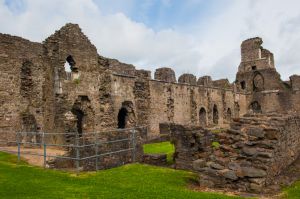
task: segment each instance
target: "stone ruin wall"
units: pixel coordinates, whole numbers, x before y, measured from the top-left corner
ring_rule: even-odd
[[[68,125],[69,114],[74,114],[74,111],[82,111],[84,115],[83,126],[83,131],[88,132],[103,130],[103,129],[115,127],[115,120],[111,118],[113,108],[110,94],[111,92],[111,73],[109,69],[109,63],[108,59],[102,57],[97,54],[97,50],[83,34],[78,25],[68,24],[45,40],[43,44],[31,42],[22,38],[1,34],[0,39],[1,45],[0,49],[1,83],[2,86],[0,91],[1,105],[0,132],[1,140],[6,140],[12,141],[16,139],[15,134],[18,131],[23,131],[57,133],[73,132],[77,131],[76,126],[72,126]],[[68,141],[66,136],[52,136],[49,141],[52,143],[64,143]],[[65,61],[72,62],[73,68],[71,72],[66,72],[64,67]],[[36,138],[27,136],[23,141],[36,142]]]
[[[152,80],[150,71],[138,70],[132,65],[121,63],[114,59],[109,59],[98,55],[96,48],[81,31],[78,25],[68,24],[41,43],[36,43],[17,37],[1,34],[0,39],[1,45],[0,49],[1,83],[0,91],[1,100],[0,132],[3,139],[14,139],[15,131],[41,131],[57,133],[73,132],[78,130],[76,126],[71,126],[72,115],[83,114],[82,131],[86,132],[97,131],[118,127],[118,118],[119,110],[123,108],[127,110],[126,127],[139,126],[149,126],[149,137],[159,136],[159,124],[165,122],[199,125],[206,127],[225,127],[229,125],[230,118],[235,118],[241,116],[251,109],[251,105],[255,100],[261,105],[261,112],[294,112],[300,111],[299,99],[300,77],[295,75],[287,82],[282,82],[274,67],[274,59],[272,53],[261,47],[262,42],[260,38],[249,39],[241,44],[242,59],[235,84],[231,84],[225,79],[213,81],[208,75],[198,78],[191,74],[184,74],[179,77],[177,82],[175,72],[169,68],[163,68],[157,69]],[[68,138],[64,136],[53,136],[50,142],[61,143],[67,142]],[[71,65],[72,71],[67,73],[63,68],[66,61]],[[246,87],[241,89],[241,81],[245,81]],[[257,83],[257,90],[254,91],[254,78]],[[218,112],[218,117],[214,119],[214,109]],[[255,71],[251,66],[256,66]]]
[[[160,132],[159,123],[172,122],[180,124],[189,124],[200,125],[201,121],[200,116],[200,109],[205,108],[205,119],[206,121],[204,127],[225,127],[229,125],[231,118],[238,117],[246,112],[246,96],[242,93],[234,92],[233,86],[229,87],[228,81],[211,81],[211,85],[200,84],[201,82],[197,85],[196,77],[189,74],[184,74],[179,77],[178,84],[176,81],[175,74],[173,70],[169,68],[161,68],[156,70],[155,77],[153,80],[149,74],[145,80],[148,85],[146,89],[149,98],[145,99],[146,106],[141,108],[146,108],[145,115],[146,113],[148,121],[144,123],[149,126],[150,137],[158,137]],[[138,79],[136,76],[133,67],[131,72],[119,70],[113,75],[112,92],[115,110],[119,110],[122,106],[122,103],[128,101],[132,102],[135,112],[141,111],[136,106],[135,85]],[[213,108],[215,104],[218,111],[218,122],[217,124],[213,122]],[[117,118],[118,111],[115,111],[115,118]],[[218,87],[212,86],[216,82]]]
[[[0,140],[15,140],[16,136],[15,135],[16,130],[22,128],[27,130],[25,131],[32,131],[44,128],[44,114],[43,99],[44,101],[43,89],[47,81],[44,75],[46,71],[43,64],[47,64],[47,60],[42,60],[43,51],[43,47],[41,44],[32,42],[21,38],[4,34],[0,34],[0,82],[1,80],[0,89]]]
[[[250,115],[236,120],[231,123],[231,128],[225,131],[219,132],[213,132],[197,127],[170,124],[171,135],[171,139],[175,146],[175,167],[179,169],[186,169],[196,171],[199,175],[199,182],[200,186],[214,188],[227,188],[240,191],[265,192],[268,185],[276,185],[278,175],[299,157],[300,136],[299,132],[300,128],[300,117],[291,115]]]

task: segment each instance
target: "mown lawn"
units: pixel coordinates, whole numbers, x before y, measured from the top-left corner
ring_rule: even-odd
[[[174,145],[169,142],[163,142],[159,143],[155,143],[147,144],[143,145],[145,155],[146,154],[167,154],[167,160],[170,165],[173,161],[173,155],[175,150]]]
[[[16,164],[17,160],[15,156],[0,152],[0,198],[131,198],[186,198],[216,198],[220,199],[225,198],[234,198],[228,196],[209,193],[196,192],[188,189],[187,187],[191,180],[195,179],[195,175],[189,172],[170,169],[146,165],[136,164],[127,165],[120,167],[103,171],[83,173],[78,176],[74,174],[65,172],[46,169],[31,166],[23,162],[20,164]]]
[[[284,190],[284,197],[282,198],[295,199],[299,199],[300,197],[300,181],[297,182],[292,185],[292,186],[288,187],[287,186]]]

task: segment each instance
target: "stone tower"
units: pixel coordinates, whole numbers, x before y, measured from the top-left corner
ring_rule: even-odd
[[[257,37],[243,41],[241,45],[241,61],[236,78],[237,87],[239,91],[256,92],[267,90],[278,90],[283,88],[281,83],[280,76],[277,72],[275,68],[273,52],[272,54],[269,50],[263,48],[262,45],[263,42],[261,38]]]

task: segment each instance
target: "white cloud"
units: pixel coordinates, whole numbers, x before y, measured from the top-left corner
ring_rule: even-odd
[[[228,5],[221,12],[214,16],[207,16],[206,23],[198,23],[196,18],[193,27],[177,27],[178,29],[167,29],[155,31],[142,23],[135,22],[122,13],[104,13],[101,9],[110,8],[107,4],[99,7],[91,0],[72,0],[67,1],[53,0],[42,1],[30,0],[24,0],[25,8],[18,13],[6,6],[4,0],[0,0],[0,32],[21,36],[36,41],[41,41],[68,22],[79,23],[85,33],[97,47],[100,55],[119,59],[125,62],[134,64],[141,68],[153,70],[161,66],[172,66],[176,71],[177,76],[184,72],[189,72],[200,76],[208,74],[216,78],[228,77],[233,81],[239,63],[240,57],[239,47],[242,40],[255,36],[261,36],[265,42],[265,47],[274,52],[278,70],[286,80],[290,74],[296,73],[300,74],[300,68],[296,66],[300,63],[300,14],[298,10],[300,3],[296,0],[288,0],[284,1],[278,0],[236,0],[228,1]],[[164,1],[168,4],[173,1]]]

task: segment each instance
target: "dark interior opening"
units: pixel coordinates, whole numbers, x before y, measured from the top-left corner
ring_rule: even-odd
[[[257,70],[257,66],[252,66],[252,70]]]
[[[218,124],[218,119],[219,119],[217,106],[215,105],[214,104],[213,111],[213,122],[214,124]]]
[[[227,120],[230,122],[232,118],[232,113],[230,108],[228,108],[227,111]]]
[[[261,105],[256,101],[252,102],[250,105],[250,109],[252,109],[254,113],[261,113],[262,112]]]
[[[122,129],[126,127],[126,118],[128,114],[128,112],[126,108],[122,108],[119,110],[118,117],[118,128],[121,128]]]
[[[241,81],[241,83],[240,81],[241,87],[243,90],[246,89],[246,82],[245,81]]]
[[[206,110],[202,107],[199,112],[199,116],[200,124],[201,127],[206,127],[207,122],[206,119]]]
[[[78,72],[78,68],[74,65],[76,65],[76,63],[71,55],[69,55],[66,59],[66,61],[69,65],[70,66],[70,70],[73,72]]]
[[[77,125],[76,123],[77,127],[77,130],[79,137],[82,137],[83,131],[83,126],[82,126],[84,114],[83,111],[77,109],[73,109],[72,111],[75,116],[76,114],[77,121]]]

